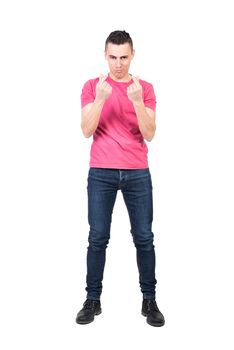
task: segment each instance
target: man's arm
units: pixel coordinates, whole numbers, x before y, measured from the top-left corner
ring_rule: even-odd
[[[156,128],[156,121],[155,123],[156,116],[156,112],[151,109],[152,108],[145,107],[144,103],[145,102],[142,101],[138,102],[134,102],[133,104],[138,120],[139,128],[143,137],[148,141],[148,142],[152,140],[155,134]]]
[[[96,96],[94,102],[89,103],[82,108],[82,112],[81,127],[83,133],[86,138],[90,137],[95,131],[98,125],[102,109],[106,100],[110,96],[112,91],[112,88],[105,80],[107,76],[100,75],[99,81],[96,86]]]
[[[142,98],[142,87],[140,83],[139,82],[138,78],[134,77],[132,77],[134,81],[134,83],[129,86],[127,90],[127,93],[129,98],[132,102],[137,116],[139,128],[142,135],[147,141],[151,141],[153,139],[156,129],[156,112],[150,108],[146,107],[145,108],[144,102]]]
[[[89,103],[83,107],[82,111],[81,128],[83,133],[85,137],[89,138],[95,131],[98,125],[100,116],[105,100],[101,100],[95,99],[95,101],[91,103]]]

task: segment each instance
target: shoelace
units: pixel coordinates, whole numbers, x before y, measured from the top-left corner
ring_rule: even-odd
[[[155,300],[147,300],[146,304],[147,308],[148,311],[155,310],[155,311],[159,311],[158,307]]]
[[[83,307],[85,309],[92,309],[95,305],[96,300],[95,302],[95,300],[87,299],[84,304]]]

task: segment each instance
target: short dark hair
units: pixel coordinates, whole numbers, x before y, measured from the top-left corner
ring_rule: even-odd
[[[116,30],[116,31],[111,32],[107,38],[105,44],[105,51],[109,42],[110,43],[114,44],[119,45],[127,43],[129,43],[132,51],[133,49],[133,42],[129,34],[125,30],[121,31],[120,30]]]

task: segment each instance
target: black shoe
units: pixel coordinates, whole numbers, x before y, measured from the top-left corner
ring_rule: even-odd
[[[151,325],[152,326],[159,327],[164,325],[165,321],[163,314],[162,314],[158,308],[156,301],[153,299],[143,299],[142,306],[142,310],[141,312],[143,316],[147,316],[147,323]]]
[[[102,311],[101,308],[100,300],[94,300],[88,299],[84,302],[83,307],[78,313],[76,319],[76,323],[81,324],[87,324],[92,322],[93,320],[94,322],[94,316],[97,315],[101,314]]]

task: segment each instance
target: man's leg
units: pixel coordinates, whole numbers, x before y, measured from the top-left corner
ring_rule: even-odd
[[[122,189],[122,191],[125,203],[128,210],[131,226],[131,231],[137,252],[137,262],[139,273],[139,280],[140,286],[144,299],[155,299],[155,293],[156,280],[155,275],[155,252],[153,242],[154,235],[152,231],[153,211],[152,189],[151,176],[149,169],[138,169],[136,170],[126,171],[126,180]]]
[[[155,276],[155,254],[153,242],[154,235],[151,230],[152,226],[153,216],[152,184],[149,169],[139,169],[135,170],[132,170],[128,175],[126,171],[126,177],[123,183],[122,191],[129,215],[131,224],[131,231],[137,252],[137,261],[139,273],[139,279],[141,290],[143,294],[142,310],[141,311],[142,315],[147,317],[146,319],[148,324],[152,326],[159,327],[164,325],[165,321],[164,317],[157,305],[155,298],[155,287],[157,282]]]
[[[89,172],[87,189],[88,195],[88,219],[90,227],[89,235],[88,239],[89,243],[87,255],[87,275],[86,279],[87,285],[86,289],[87,293],[87,299],[92,299],[96,300],[99,299],[102,291],[102,284],[106,253],[106,248],[108,244],[110,236],[110,229],[113,209],[116,198],[118,186],[114,176],[114,171],[110,169],[94,168],[90,168]]]
[[[102,282],[105,263],[106,249],[110,236],[110,228],[113,209],[117,194],[116,175],[117,171],[109,169],[95,168],[90,168],[89,170],[87,192],[88,190],[88,219],[90,227],[89,236],[89,244],[87,254],[87,275],[86,279],[87,285],[86,289],[87,293],[87,298],[83,305],[83,308],[77,313],[76,322],[79,324],[87,324],[93,321],[95,316],[100,314],[102,312],[101,307],[100,298],[102,290]]]

